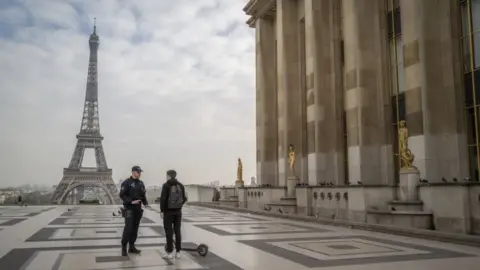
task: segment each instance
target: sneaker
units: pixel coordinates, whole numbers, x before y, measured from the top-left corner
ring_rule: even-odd
[[[167,253],[162,257],[168,259],[173,259],[173,254],[171,253]]]
[[[181,257],[180,251],[178,251],[177,253],[176,251],[175,258],[180,259]]]

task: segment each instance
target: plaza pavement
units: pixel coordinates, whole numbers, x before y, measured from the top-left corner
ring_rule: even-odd
[[[118,206],[30,206],[23,208],[16,206],[0,207],[0,270],[51,270],[62,269],[69,270],[92,269],[192,269],[228,270],[241,269],[262,270],[266,269],[285,270],[317,269],[326,270],[394,270],[399,269],[418,270],[422,269],[449,270],[480,270],[480,249],[473,247],[358,230],[288,220],[228,211],[191,206],[185,208],[182,229],[185,245],[193,247],[200,243],[208,244],[211,252],[204,258],[193,252],[184,252],[181,259],[162,259],[165,240],[158,206],[145,210],[137,244],[143,251],[140,255],[120,256],[120,239],[123,227],[123,218],[111,215],[118,210]]]

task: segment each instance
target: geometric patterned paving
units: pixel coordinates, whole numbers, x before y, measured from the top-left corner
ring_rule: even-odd
[[[123,257],[119,255],[119,249],[118,245],[104,246],[98,246],[39,248],[33,248],[15,249],[11,251],[0,260],[1,269],[41,270],[46,269],[58,270],[63,269],[68,270],[99,269],[133,269],[137,270],[150,269],[181,269],[198,270],[202,269],[221,270],[238,270],[242,269],[217,256],[213,253],[209,253],[207,257],[200,257],[194,252],[184,252],[182,259],[177,261],[162,258],[164,248],[156,244],[139,245],[142,249],[142,254],[138,256]],[[185,243],[191,245],[194,243]]]
[[[307,226],[297,225],[285,223],[226,223],[222,224],[197,224],[193,226],[195,226],[220,236],[235,235],[264,235],[268,234],[289,233],[289,234],[294,233],[322,232],[328,232],[328,230],[315,228]]]
[[[428,247],[414,244],[388,240],[365,236],[356,236],[351,236],[330,237],[300,238],[270,239],[260,240],[240,240],[239,242],[269,253],[288,259],[309,268],[318,267],[328,267],[354,265],[358,265],[402,261],[416,261],[421,260],[469,257],[473,257],[473,255],[451,251],[439,248]]]
[[[478,270],[480,263],[480,249],[411,238],[402,238],[395,236],[386,237],[374,232],[366,232],[272,218],[190,206],[186,207],[182,214],[184,221],[182,228],[184,246],[194,247],[199,243],[207,243],[210,247],[210,252],[205,258],[192,251],[184,251],[181,259],[166,260],[162,258],[164,250],[165,237],[158,205],[152,205],[152,209],[145,209],[137,243],[138,247],[143,250],[142,254],[121,258],[119,248],[124,219],[117,215],[118,206],[83,206],[67,207],[63,206],[27,207],[0,207],[0,269],[17,270],[27,270],[60,269],[69,270],[92,269],[102,270],[125,269],[202,269],[225,270],[252,269],[300,270],[311,269],[353,270],[362,269],[377,270],[394,269],[422,270],[426,269],[445,270]]]
[[[184,252],[182,259],[178,261],[163,259],[165,236],[163,227],[160,222],[155,222],[150,218],[143,216],[137,242],[137,245],[145,250],[140,255],[125,257],[119,255],[119,243],[123,230],[124,219],[117,215],[118,207],[103,207],[89,208],[75,207],[58,215],[58,217],[51,220],[42,228],[26,239],[24,243],[55,243],[55,247],[15,248],[11,250],[0,259],[0,269],[66,269],[70,270],[89,269],[215,269],[237,270],[242,269],[211,252],[205,258],[200,256],[194,251]],[[96,243],[103,240],[113,240],[115,244],[103,244],[75,246],[78,241]],[[183,247],[196,247],[196,243],[186,242]],[[157,239],[159,243],[142,243],[142,239],[151,241]],[[68,244],[62,247],[62,243]],[[10,218],[7,222],[12,222]]]
[[[123,218],[119,217],[98,217],[90,216],[92,217],[66,218],[58,218],[52,221],[49,225],[90,225],[109,224],[121,225],[125,224]],[[141,221],[142,224],[152,224],[155,223],[151,220],[145,217],[143,217]]]
[[[229,215],[225,215],[217,214],[219,215],[197,216],[184,216],[183,219],[184,222],[241,222],[264,221],[264,219],[254,217],[236,216]]]
[[[90,240],[100,240],[117,239],[122,237],[123,227],[90,227],[86,228],[72,227],[50,227],[46,228],[43,228],[26,240],[31,242],[46,241],[67,241]],[[138,237],[139,239],[144,238],[157,238],[165,236],[163,226],[143,226],[139,228]]]
[[[19,218],[10,218],[0,217],[0,226],[12,226],[21,222],[27,219]]]
[[[57,207],[28,207],[13,206],[9,207],[0,207],[0,227],[11,226],[15,225],[28,219],[29,218],[34,217],[42,213],[55,209]]]
[[[42,208],[34,207],[0,207],[0,216],[3,217],[32,217],[56,208],[57,207],[40,207]]]

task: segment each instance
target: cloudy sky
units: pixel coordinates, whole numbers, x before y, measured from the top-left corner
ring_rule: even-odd
[[[93,18],[97,17],[97,32],[100,37],[99,62],[99,104],[101,128],[108,165],[113,169],[115,181],[128,176],[131,166],[139,163],[145,171],[142,177],[148,185],[162,183],[166,169],[175,168],[184,183],[205,183],[217,180],[224,184],[233,184],[236,177],[237,156],[244,160],[244,179],[255,174],[254,32],[244,23],[247,18],[241,10],[247,1],[229,0],[0,0],[0,172],[0,185],[35,183],[56,184],[62,179],[62,168],[68,166],[76,141],[75,135],[79,132],[85,92],[89,52],[88,39],[93,27]],[[84,166],[95,165],[92,152],[86,152]]]

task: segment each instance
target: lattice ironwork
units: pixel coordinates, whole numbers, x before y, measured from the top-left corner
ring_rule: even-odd
[[[94,26],[94,30],[89,39],[90,52],[84,108],[81,123],[80,131],[77,137],[77,142],[71,159],[68,168],[64,169],[64,175],[62,179],[54,192],[52,199],[53,203],[63,204],[69,193],[78,187],[84,186],[87,187],[99,187],[105,191],[111,204],[120,204],[120,199],[118,193],[117,187],[114,183],[112,176],[112,171],[108,168],[102,142],[103,138],[100,132],[98,101],[98,92],[97,53],[99,45],[99,38],[96,32],[96,26]],[[95,153],[96,164],[96,168],[83,168],[82,166],[85,150],[86,148],[94,149]]]

